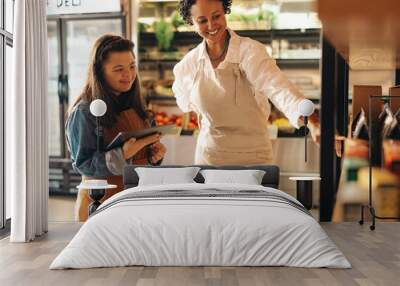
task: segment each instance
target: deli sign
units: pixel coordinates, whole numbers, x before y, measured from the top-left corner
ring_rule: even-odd
[[[117,12],[121,12],[121,7],[120,0],[47,0],[47,15],[60,15],[75,14],[96,13]]]

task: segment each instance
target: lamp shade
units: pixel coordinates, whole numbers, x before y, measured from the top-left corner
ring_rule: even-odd
[[[309,116],[314,112],[315,108],[313,102],[307,99],[303,99],[298,105],[298,112],[303,116]]]
[[[104,101],[100,99],[95,99],[97,100],[93,100],[90,105],[90,111],[92,115],[96,117],[100,117],[104,115],[105,114],[107,110],[107,106],[105,102]]]

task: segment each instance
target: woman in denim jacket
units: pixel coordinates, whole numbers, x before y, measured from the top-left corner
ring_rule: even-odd
[[[164,157],[166,149],[159,141],[161,137],[157,134],[137,140],[133,138],[128,141],[121,147],[106,151],[97,151],[96,119],[90,112],[89,107],[91,102],[96,99],[102,99],[107,104],[107,112],[100,118],[100,122],[104,129],[104,142],[106,147],[119,132],[137,130],[150,127],[150,118],[145,109],[140,93],[140,85],[136,71],[135,58],[133,52],[134,43],[117,35],[104,35],[97,39],[92,50],[87,79],[85,86],[81,94],[73,104],[66,123],[66,134],[68,147],[71,154],[73,168],[81,174],[83,180],[96,178],[107,179],[108,183],[118,185],[116,189],[108,190],[103,200],[104,200],[123,189],[122,174],[123,169],[126,164],[156,164]],[[86,189],[80,189],[78,194],[75,211],[76,220],[85,221],[88,216],[88,206],[91,202]]]

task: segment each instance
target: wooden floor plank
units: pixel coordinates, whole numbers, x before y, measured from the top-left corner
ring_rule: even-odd
[[[95,285],[175,286],[214,286],[219,285],[240,286],[293,285],[317,286],[321,285],[372,286],[384,286],[399,285],[400,261],[400,223],[396,222],[389,223],[378,223],[377,228],[374,232],[369,230],[368,225],[360,226],[356,223],[349,223],[335,224],[325,223],[321,224],[330,237],[343,252],[352,264],[353,269],[317,269],[278,267],[129,267],[51,271],[47,269],[52,261],[67,244],[80,228],[81,224],[73,223],[51,223],[49,233],[31,243],[26,244],[16,243],[11,243],[6,239],[0,241],[0,286],[35,285],[67,286],[82,285],[86,286]]]

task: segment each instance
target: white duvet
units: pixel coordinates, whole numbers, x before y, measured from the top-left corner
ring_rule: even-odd
[[[315,219],[298,208],[280,201],[241,197],[191,197],[155,198],[117,201],[123,197],[139,192],[176,190],[201,191],[205,189],[212,189],[232,191],[254,190],[263,191],[284,197],[298,204],[292,197],[278,190],[255,185],[205,184],[181,184],[175,185],[136,187],[124,191],[114,196],[101,205],[98,212],[86,222],[72,240],[51,264],[50,269],[106,267],[135,265],[156,266],[278,266],[351,268],[350,264],[341,252],[330,239]]]

